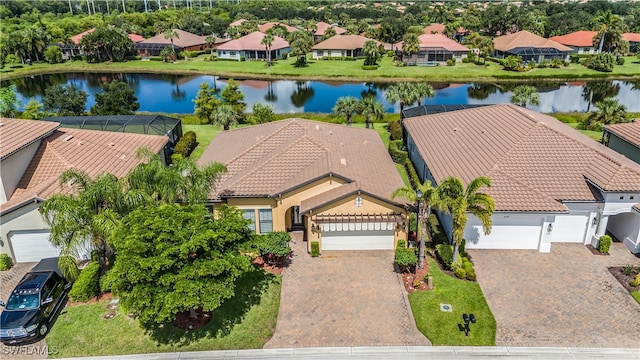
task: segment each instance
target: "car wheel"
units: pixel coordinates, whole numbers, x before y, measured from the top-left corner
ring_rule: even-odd
[[[41,337],[45,337],[47,334],[49,329],[47,323],[43,323],[39,326],[38,331],[38,335]]]

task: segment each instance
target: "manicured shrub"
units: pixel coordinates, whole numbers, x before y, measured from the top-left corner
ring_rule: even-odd
[[[406,163],[408,158],[408,154],[407,152],[400,149],[402,145],[402,140],[392,140],[394,141],[390,141],[388,150],[391,157],[395,163],[400,164],[402,165]]]
[[[401,272],[411,272],[416,265],[418,261],[418,257],[414,249],[397,247],[395,251],[395,256],[394,261],[399,267]]]
[[[402,140],[402,128],[401,124],[399,120],[389,122],[387,126],[387,129],[390,134],[390,140]]]
[[[422,280],[420,279],[414,279],[413,283],[413,287],[416,288],[420,287],[422,283]]]
[[[619,65],[624,65],[625,63],[625,59],[622,57],[618,57],[616,60],[616,64]]]
[[[545,59],[546,60],[541,61],[537,66],[539,68],[549,68],[551,65],[550,61]]]
[[[513,71],[521,71],[523,70],[522,65],[522,57],[518,56],[510,55],[501,61],[501,65],[503,66],[504,70]]]
[[[634,287],[639,286],[640,286],[640,272],[639,275],[638,273],[634,279],[630,281],[630,285]]]
[[[270,265],[282,266],[287,256],[291,253],[291,249],[289,245],[291,238],[290,234],[282,231],[273,232],[258,236],[257,247],[264,261]]]
[[[622,269],[622,273],[625,275],[630,275],[634,272],[634,268],[633,265],[632,265],[626,264],[628,265],[624,265]]]
[[[181,137],[174,148],[174,153],[180,155],[185,158],[189,157],[190,155],[197,146],[198,145],[196,135],[194,131],[188,131]]]
[[[362,65],[362,69],[365,70],[377,70],[379,67],[379,65]]]
[[[311,256],[313,257],[317,257],[320,255],[320,251],[319,242],[311,242]]]
[[[604,235],[599,238],[598,251],[601,253],[608,253],[610,249],[612,242],[612,238],[608,235]]]
[[[341,57],[335,56],[325,56],[327,57],[322,57],[321,60],[326,61],[356,61],[356,58],[354,57],[346,57],[339,56]]]
[[[614,66],[615,58],[612,54],[608,53],[600,53],[585,60],[583,64],[588,68],[598,71],[603,72],[611,72]]]
[[[90,262],[80,273],[79,277],[74,283],[69,295],[70,299],[77,302],[85,302],[98,295],[100,290],[100,281],[99,276],[100,270],[100,266],[98,262]]]
[[[409,225],[409,231],[411,232],[415,232],[417,229],[417,216],[415,212],[411,212],[409,215],[408,219]]]
[[[456,60],[454,59],[449,59],[446,61],[446,65],[449,66],[455,66],[456,64]]]
[[[397,242],[397,243],[396,247],[399,248],[406,248],[406,240],[403,239],[399,239]]]
[[[471,271],[467,271],[466,275],[466,279],[471,281],[475,281],[477,280],[477,276],[474,269],[469,270]]]
[[[421,182],[416,171],[414,166],[413,165],[412,161],[409,160],[405,162],[405,167],[407,171],[412,187],[415,188],[422,183]]]
[[[445,264],[444,265],[451,269],[453,260],[453,246],[452,246],[448,244],[439,244],[437,245],[436,246],[436,252],[441,261]]]
[[[472,60],[468,57],[466,57],[462,59],[462,63],[470,63],[471,61]]]
[[[12,262],[10,257],[6,253],[2,253],[1,255],[0,253],[0,271],[4,271],[9,270],[12,266]]]
[[[465,279],[467,274],[466,270],[463,269],[465,268],[460,267],[456,267],[454,271],[455,276],[461,279]]]

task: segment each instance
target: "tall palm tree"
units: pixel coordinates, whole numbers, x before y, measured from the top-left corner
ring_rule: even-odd
[[[171,43],[171,47],[170,50],[174,57],[175,59],[175,53],[174,40],[175,38],[179,38],[179,35],[176,30],[172,28],[169,28],[163,32],[163,35],[165,39],[169,39]]]
[[[386,100],[390,103],[394,103],[399,102],[400,106],[400,113],[401,119],[403,116],[403,111],[406,104],[410,104],[414,103],[417,98],[417,94],[415,92],[415,88],[408,83],[395,83],[389,87],[389,88],[385,93]]]
[[[607,98],[596,103],[597,111],[590,113],[588,117],[584,120],[583,127],[590,130],[601,131],[604,125],[629,122],[630,120],[627,115],[626,111],[626,107],[613,98]]]
[[[237,113],[232,106],[227,104],[223,104],[215,108],[215,109],[211,115],[212,124],[222,126],[225,131],[230,129],[230,127],[237,124],[240,118],[240,114]]]
[[[366,57],[364,65],[376,65],[378,61],[382,57],[382,53],[377,43],[373,40],[367,40],[363,45],[362,52]]]
[[[366,128],[370,128],[373,127],[373,121],[383,119],[385,110],[382,104],[373,97],[365,97],[359,101],[359,112],[366,117],[365,118]]]
[[[213,55],[215,40],[216,42],[216,37],[212,35],[208,35],[205,39],[206,42],[208,47],[210,48],[210,52],[212,56]]]
[[[471,181],[466,187],[461,180],[455,177],[449,177],[445,179],[438,185],[437,190],[438,208],[443,211],[450,214],[453,218],[452,231],[452,239],[454,243],[454,255],[453,260],[456,261],[459,254],[459,247],[463,241],[464,231],[467,221],[467,213],[474,214],[481,222],[486,236],[491,232],[492,225],[492,221],[491,217],[495,209],[494,201],[490,195],[479,191],[482,186],[490,187],[491,185],[489,178],[482,176]]]
[[[333,109],[333,113],[336,115],[344,115],[346,118],[346,124],[351,127],[352,123],[352,116],[357,113],[359,108],[358,103],[358,99],[354,97],[348,96],[346,97],[340,97],[337,101]]]
[[[426,83],[413,83],[412,86],[416,95],[416,100],[419,106],[423,105],[422,104],[422,100],[427,97],[431,97],[435,96],[435,92],[433,88],[430,84]]]
[[[614,32],[621,30],[624,26],[624,22],[620,16],[612,13],[613,12],[609,9],[605,11],[598,11],[596,16],[592,21],[600,26],[599,34],[600,40],[598,48],[598,52],[601,53],[605,44],[605,38],[609,37],[610,39]]]
[[[271,65],[271,53],[270,49],[275,39],[273,35],[269,34],[265,34],[260,43],[265,46],[267,58],[267,61],[268,65]]]
[[[522,85],[516,87],[513,91],[510,101],[512,103],[526,108],[527,104],[534,105],[540,105],[540,98],[539,94],[537,90],[534,86],[528,85]]]
[[[411,59],[412,54],[416,54],[419,53],[420,47],[419,39],[417,34],[413,32],[407,32],[403,37],[402,52],[406,54],[409,59]],[[417,61],[417,57],[414,63],[414,65]]]
[[[419,203],[420,205],[420,214],[418,214],[418,218],[421,224],[422,231],[420,239],[418,268],[420,269],[424,268],[425,244],[425,237],[430,236],[429,233],[428,220],[431,214],[432,205],[437,202],[436,196],[437,194],[436,188],[432,187],[431,182],[427,180],[423,183],[418,185],[416,189],[414,189],[408,186],[394,190],[390,197],[393,199],[400,197],[406,199],[412,205]]]

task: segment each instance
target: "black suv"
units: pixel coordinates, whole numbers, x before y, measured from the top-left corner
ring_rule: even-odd
[[[11,294],[6,304],[0,301],[0,305],[5,308],[0,315],[0,341],[7,345],[34,341],[40,337],[46,336],[52,323],[65,305],[71,284],[64,279],[58,266],[58,258],[48,258],[42,260],[22,278]]]

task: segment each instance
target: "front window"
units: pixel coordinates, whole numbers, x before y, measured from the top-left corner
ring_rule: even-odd
[[[38,289],[28,289],[26,290],[15,290],[8,300],[6,306],[6,310],[31,310],[39,308],[39,294]]]
[[[261,234],[268,233],[273,231],[272,214],[272,210],[270,209],[259,209],[259,220],[260,232]]]
[[[256,228],[255,216],[255,212],[254,209],[244,209],[243,212],[243,218],[249,220],[250,220],[251,223],[247,226],[250,230],[255,232]]]

